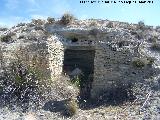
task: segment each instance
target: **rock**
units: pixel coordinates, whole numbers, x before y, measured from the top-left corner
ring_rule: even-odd
[[[38,119],[35,114],[36,113],[31,112],[30,113],[26,113],[28,114],[24,116],[24,120],[38,120]]]
[[[73,76],[77,76],[82,74],[82,72],[79,68],[75,68],[69,75]]]

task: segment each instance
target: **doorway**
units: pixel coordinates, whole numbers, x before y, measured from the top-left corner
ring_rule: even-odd
[[[94,68],[94,64],[95,50],[79,49],[66,49],[64,53],[63,71],[65,73],[71,77],[73,77],[75,75],[80,75],[80,96],[82,99],[86,99],[90,97],[90,92],[93,79]],[[77,69],[77,73],[75,72]]]

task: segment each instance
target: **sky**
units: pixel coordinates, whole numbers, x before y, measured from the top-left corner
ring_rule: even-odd
[[[118,3],[93,3],[95,4],[87,3],[80,3],[80,0],[0,0],[0,26],[6,27],[10,27],[17,24],[17,23],[24,22],[30,22],[32,18],[33,19],[38,19],[36,18],[45,19],[48,17],[60,18],[63,14],[67,12],[73,14],[76,18],[81,19],[87,19],[91,18],[100,19],[106,19],[116,21],[126,22],[133,23],[137,23],[140,21],[142,21],[147,25],[157,26],[160,25],[160,0],[153,0],[153,3],[147,3],[143,4],[137,3],[126,4]],[[120,0],[114,0],[118,2]]]

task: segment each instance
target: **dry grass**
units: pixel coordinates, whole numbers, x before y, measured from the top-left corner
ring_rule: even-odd
[[[66,13],[61,17],[60,23],[64,25],[67,25],[73,22],[75,18],[74,17],[73,15]]]
[[[77,100],[75,100],[72,98],[71,98],[65,102],[67,103],[65,104],[66,108],[65,114],[68,116],[72,116],[76,114],[78,109],[78,105],[76,101]]]
[[[53,24],[55,21],[55,19],[50,17],[49,18],[48,16],[47,21],[49,24]]]
[[[159,44],[155,42],[154,42],[151,47],[153,50],[160,51],[160,44]]]
[[[1,36],[0,37],[0,41],[2,42],[6,42],[6,43],[10,41],[11,39],[11,35],[3,35]]]
[[[136,58],[132,61],[132,65],[136,68],[143,68],[146,64],[146,60],[141,58]]]

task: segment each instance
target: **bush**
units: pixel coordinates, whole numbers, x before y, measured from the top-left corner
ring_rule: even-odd
[[[36,76],[35,71],[33,71],[25,65],[18,61],[19,62],[15,62],[11,63],[10,68],[9,74],[8,72],[7,75],[9,78],[5,81],[4,86],[6,86],[6,89],[10,84],[10,89],[13,89],[9,92],[12,92],[12,97],[16,96],[17,100],[23,100],[28,99],[29,96],[27,95],[30,93],[35,91],[33,90],[36,90],[39,83],[38,84],[39,79],[37,75]]]
[[[0,96],[3,101],[3,105],[13,105],[11,104],[19,105],[20,108],[21,106],[23,110],[26,110],[29,106],[30,105],[36,105],[36,108],[38,108],[41,103],[45,98],[43,97],[47,97],[45,95],[47,94],[50,89],[50,85],[49,85],[51,81],[47,80],[48,79],[43,79],[43,77],[41,77],[41,73],[37,70],[38,69],[32,68],[21,62],[14,62],[7,68],[7,72],[3,78],[1,82],[2,82],[3,90]]]
[[[75,100],[72,98],[71,98],[67,100],[65,104],[66,110],[65,111],[65,115],[70,116],[72,116],[76,114],[77,113],[78,105],[76,101],[77,100]]]
[[[143,68],[146,64],[146,60],[142,58],[134,58],[133,62],[132,60],[132,65],[137,68]]]
[[[49,18],[48,16],[47,21],[49,24],[53,24],[55,21],[55,19],[50,17]]]
[[[79,89],[80,85],[80,82],[81,80],[79,76],[74,77],[76,78],[71,79],[71,83],[78,87]]]
[[[37,31],[40,30],[44,31],[44,28],[41,26],[35,26],[35,28],[33,28]]]
[[[156,36],[152,36],[150,39],[149,37],[149,41],[153,43],[156,43],[158,39],[158,37]]]
[[[27,24],[23,23],[20,23],[16,25],[16,27],[25,26]]]
[[[152,65],[155,61],[155,58],[151,57],[149,57],[147,59],[148,61],[148,65]]]
[[[34,27],[35,26],[32,20],[32,23],[28,23],[26,24],[28,28],[29,27]]]
[[[123,47],[124,45],[125,47],[126,41],[120,41],[118,44],[119,48]]]
[[[113,28],[114,27],[113,22],[109,21],[111,22],[108,22],[107,26],[106,24],[106,27],[111,28]]]
[[[134,97],[132,89],[134,84],[135,83],[127,83],[129,84],[123,83],[119,80],[116,82],[115,82],[111,89],[109,89],[100,93],[100,95],[98,99],[98,102],[102,102],[100,103],[104,102],[112,105],[117,105],[122,104],[128,101],[133,101],[135,99],[135,95]]]
[[[17,38],[20,39],[24,39],[26,37],[23,35],[21,35]]]
[[[7,28],[0,28],[0,31],[7,31],[9,29]]]
[[[154,42],[151,47],[153,50],[160,51],[160,44],[159,44],[155,42]]]
[[[0,41],[2,42],[6,42],[6,43],[10,41],[11,39],[11,35],[3,35],[1,36],[0,37]]]
[[[97,22],[96,21],[92,21],[89,26],[92,27],[92,26],[96,27],[97,26]]]
[[[145,29],[145,25],[143,21],[139,21],[138,24],[138,29],[144,30]]]
[[[3,88],[4,87],[0,86],[0,95],[3,91]]]
[[[32,19],[32,23],[35,25],[43,25],[44,23],[44,21],[40,19]]]
[[[65,14],[61,17],[60,23],[61,21],[61,24],[66,25],[71,24],[69,23],[73,22],[74,18],[75,19],[73,15],[67,13]]]
[[[96,36],[99,32],[99,30],[95,28],[89,31],[90,36],[91,35]]]
[[[35,109],[39,108],[42,103],[45,99],[50,98],[50,92],[53,84],[49,76],[46,75],[46,72],[43,71],[44,66],[42,64],[43,61],[40,61],[44,58],[41,58],[40,53],[36,54],[37,55],[33,54],[30,59],[29,49],[21,47],[14,52],[16,53],[12,53],[12,57],[15,59],[11,59],[10,63],[4,65],[5,61],[3,58],[2,60],[1,64],[3,65],[1,69],[3,70],[1,75],[0,76],[0,85],[2,88],[2,93],[0,93],[1,105],[8,106],[12,108],[12,105],[15,105],[19,107],[25,111],[31,106],[35,108]],[[3,55],[2,54],[2,59],[3,57]]]

